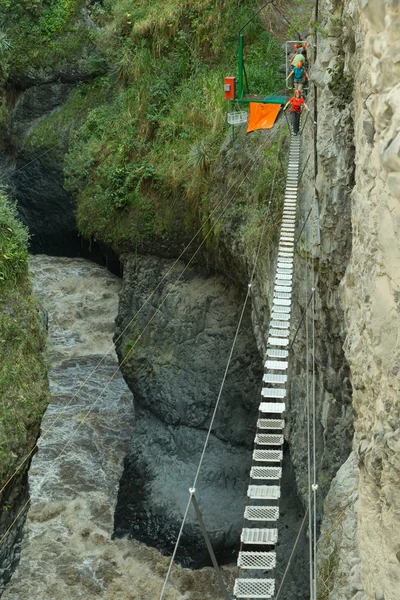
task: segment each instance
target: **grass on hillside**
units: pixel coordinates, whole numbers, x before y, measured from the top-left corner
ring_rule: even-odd
[[[28,272],[27,231],[18,219],[15,208],[10,204],[5,196],[1,193],[0,198],[0,482],[4,481],[34,445],[38,434],[41,417],[49,400],[46,364],[42,356],[42,352],[45,346],[45,335],[40,322],[37,303],[33,297]]]
[[[39,65],[54,66],[54,60],[49,60],[48,51],[58,45],[59,40],[77,36],[86,21],[90,46],[85,60],[100,56],[107,66],[106,74],[76,87],[63,107],[42,120],[32,130],[25,143],[32,147],[51,147],[60,139],[68,141],[70,149],[65,161],[66,186],[77,196],[77,215],[80,231],[88,238],[101,239],[120,251],[151,238],[174,236],[183,240],[203,219],[213,184],[213,168],[228,130],[226,115],[230,107],[223,97],[223,76],[236,72],[238,28],[254,14],[255,6],[253,0],[153,0],[104,0],[100,3],[86,0],[27,0],[14,6],[7,0],[0,0],[0,8],[11,17],[7,31],[16,51],[25,57],[18,65],[13,57],[10,68],[22,73],[28,68]],[[277,92],[284,86],[283,51],[257,18],[245,29],[245,52],[247,73],[252,93]],[[79,61],[82,48],[77,46],[72,55],[60,44],[60,62]],[[26,29],[30,30],[28,38],[23,34]],[[18,16],[20,31],[16,26]]]
[[[66,167],[67,185],[78,194],[78,221],[81,231],[87,236],[100,237],[109,243],[135,239],[139,241],[149,235],[167,233],[176,227],[188,229],[198,221],[210,181],[210,173],[226,131],[226,114],[229,108],[223,97],[223,80],[225,75],[236,69],[237,29],[253,12],[252,3],[222,2],[218,0],[188,0],[184,2],[155,2],[150,5],[143,1],[122,0],[111,3],[105,2],[101,14],[104,29],[99,44],[112,68],[107,79],[114,81],[115,97],[89,112],[86,123],[75,135],[73,147],[67,156]],[[279,68],[282,58],[280,48],[257,21],[247,30],[246,63],[253,92],[278,90],[283,83]]]

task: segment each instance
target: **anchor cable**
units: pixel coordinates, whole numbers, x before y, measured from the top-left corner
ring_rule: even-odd
[[[54,427],[55,423],[59,420],[87,383],[104,361],[109,354],[114,351],[116,344],[138,316],[173,270],[184,254],[201,232],[213,215],[218,209],[237,182],[237,179],[228,189],[220,200],[182,251],[159,282],[127,324],[107,351],[79,387],[68,403],[63,408],[46,430],[42,432],[41,438],[46,437]],[[240,174],[241,176],[247,168],[247,172],[230,198],[223,209],[223,213],[231,203],[236,194],[246,179],[262,148],[261,146],[252,158],[247,162]],[[27,461],[33,454],[38,446],[36,444],[22,460],[0,489],[0,495]],[[188,263],[190,264],[222,215],[221,214],[206,235],[195,254],[191,258]]]

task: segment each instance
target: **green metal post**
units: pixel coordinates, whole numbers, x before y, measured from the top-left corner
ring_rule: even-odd
[[[238,85],[237,98],[241,99],[243,96],[243,51],[244,35],[240,33],[239,37],[238,60]]]
[[[233,123],[232,125],[232,142],[234,142],[235,138],[235,127]],[[235,105],[234,101],[231,101],[231,112],[234,112]]]

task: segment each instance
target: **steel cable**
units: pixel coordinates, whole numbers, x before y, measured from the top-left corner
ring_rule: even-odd
[[[203,230],[205,226],[224,201],[227,195],[237,183],[237,179],[225,193],[221,200],[217,204],[210,213],[196,233],[191,239],[160,281],[131,319],[107,351],[79,387],[68,403],[63,408],[63,409],[52,422],[49,428],[41,433],[41,438],[46,437],[53,428],[55,424],[62,416],[88,382],[110,353],[114,351],[116,344],[138,316],[173,270],[176,265],[194,241]],[[37,443],[27,455],[26,455],[0,489],[1,494],[27,461],[33,454],[37,447]],[[250,164],[249,172],[256,159],[261,149],[261,147],[244,167],[241,174],[241,176]],[[188,264],[192,261],[217,222],[219,222],[219,217],[216,221],[200,245],[199,248],[189,261]],[[238,190],[238,188],[228,201],[223,211],[225,211],[227,207],[232,201]],[[239,189],[244,182],[248,173],[247,173],[238,186]],[[37,160],[41,157],[39,157],[33,160]]]
[[[247,172],[235,192],[231,197],[224,207],[221,213],[213,224],[201,243],[161,302],[154,313],[138,336],[117,368],[111,376],[100,393],[63,447],[57,456],[52,462],[48,471],[44,477],[40,485],[42,485],[46,479],[51,473],[51,469],[67,448],[106,390],[111,382],[119,372],[121,367],[126,361],[140,339],[156,316],[179,281],[198,253],[210,234],[212,233],[213,229],[225,214],[237,192],[247,177]],[[42,437],[51,431],[56,421],[62,416],[66,409],[76,397],[79,392],[105,359],[109,352],[115,348],[112,345],[108,351],[86,379],[68,403],[54,420],[49,428],[43,433]],[[116,341],[120,338],[150,299],[178,262],[179,258],[177,258],[166,274],[140,308],[119,336]],[[28,499],[0,539],[0,545],[25,510],[31,500]],[[37,448],[36,444],[7,481],[0,490],[0,495],[19,470]],[[245,169],[251,164],[255,163],[256,158],[261,151],[262,147],[260,148],[246,165]],[[232,188],[234,184],[232,184],[231,188],[224,194],[223,199]],[[203,224],[196,235],[202,230]],[[219,207],[222,201],[218,203]]]
[[[219,392],[208,431],[199,463],[190,492],[194,493],[210,437],[218,408],[221,396],[237,339],[241,324],[243,319],[244,313],[251,291],[251,285],[254,279],[256,269],[266,228],[273,192],[274,191],[277,168],[276,165],[274,172],[271,188],[270,196],[260,235],[259,241],[256,252],[252,271],[245,299],[235,335]],[[164,596],[174,561],[180,542],[192,499],[192,495],[190,495],[179,531],[174,550],[170,562],[159,600],[163,600]]]

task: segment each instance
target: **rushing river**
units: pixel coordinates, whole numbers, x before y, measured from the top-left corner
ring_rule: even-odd
[[[158,600],[169,558],[160,556],[157,551],[131,540],[112,540],[114,511],[119,480],[130,438],[134,412],[132,395],[120,373],[113,346],[114,320],[117,314],[120,280],[104,268],[83,259],[70,259],[38,255],[30,259],[35,291],[48,315],[50,379],[52,400],[43,419],[39,450],[33,459],[29,475],[31,505],[26,522],[20,564],[2,597],[7,600],[112,600]],[[213,573],[208,568],[196,573],[174,567],[166,600],[204,600],[219,597],[213,588]]]

